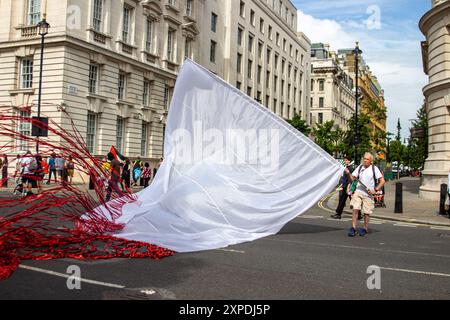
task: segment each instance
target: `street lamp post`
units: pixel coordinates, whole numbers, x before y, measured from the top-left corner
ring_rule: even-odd
[[[390,142],[391,138],[389,136],[385,139],[387,139],[387,157],[386,159],[389,164],[390,160]]]
[[[42,21],[38,22],[39,34],[41,37],[41,42],[40,69],[39,83],[38,94],[38,102],[37,117],[39,122],[41,119],[41,106],[42,84],[43,67],[44,47],[44,41],[45,37],[48,33],[48,31],[50,27],[49,23],[47,23],[46,18],[46,13],[45,15],[44,13]],[[40,126],[39,126],[37,138],[36,149],[36,153],[39,153],[39,138],[41,135],[41,130]]]
[[[362,49],[361,51],[359,47],[359,42],[356,42],[356,46],[354,50],[353,49],[353,53],[355,57],[355,96],[356,100],[355,109],[355,155],[354,153],[355,161],[355,165],[358,161],[358,146],[359,142],[358,123],[358,114],[359,96],[360,92],[359,91],[359,57],[362,53]]]

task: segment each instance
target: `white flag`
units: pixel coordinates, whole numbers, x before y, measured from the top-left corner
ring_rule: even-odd
[[[328,154],[283,120],[241,92],[192,61],[186,60],[180,71],[169,112],[166,130],[164,160],[152,184],[138,195],[139,201],[125,205],[122,210],[123,216],[116,222],[125,223],[125,228],[115,236],[122,238],[150,243],[180,252],[186,252],[219,248],[256,239],[277,233],[285,224],[314,205],[336,186],[344,168]]]

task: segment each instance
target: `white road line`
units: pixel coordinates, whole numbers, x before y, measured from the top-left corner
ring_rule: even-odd
[[[308,215],[310,216],[298,216],[297,218],[312,219],[320,219],[324,217],[322,216]]]
[[[380,269],[392,271],[402,272],[419,274],[435,276],[450,277],[450,274],[439,273],[431,272],[420,271],[403,269],[391,268],[384,267],[380,267]]]
[[[214,250],[224,251],[238,253],[245,254],[245,251],[242,251],[230,249],[216,249]]]
[[[289,240],[269,238],[263,238],[258,241],[270,241],[290,243],[291,244],[306,245],[329,248],[338,248],[354,250],[372,251],[379,252],[382,254],[389,253],[402,255],[403,254],[415,255],[428,256],[443,258],[450,259],[450,255],[437,254],[422,252],[407,251],[397,250],[382,248],[364,247],[345,245],[340,245],[325,243],[310,242]]]
[[[116,288],[122,289],[126,287],[125,286],[116,284],[114,284],[103,282],[93,280],[85,279],[66,274],[61,273],[34,267],[23,265],[19,265],[19,268],[42,273],[54,276],[58,276],[59,277],[76,279],[82,282],[102,286]]]
[[[396,223],[395,222],[394,226],[407,227],[413,228],[417,228],[417,225],[412,224]]]
[[[432,226],[429,228],[437,230],[446,230],[450,231],[450,227],[438,226]]]

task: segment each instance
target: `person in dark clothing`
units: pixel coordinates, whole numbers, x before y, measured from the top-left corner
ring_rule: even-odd
[[[151,178],[151,174],[152,172],[150,166],[148,162],[146,162],[144,168],[142,176],[143,176],[144,184],[144,188],[147,188],[149,186],[149,182]]]
[[[121,165],[119,161],[120,160],[115,159],[114,155],[112,153],[108,153],[108,160],[110,160],[110,164],[111,168],[110,178],[108,182],[108,185],[106,199],[107,203],[111,198],[112,192],[115,192],[121,197],[125,195],[119,187],[119,183],[121,175]]]
[[[353,170],[350,165],[351,160],[349,156],[345,156],[344,159],[344,163],[346,168],[340,180],[340,184],[342,185],[342,189],[339,194],[339,203],[336,209],[335,214],[331,215],[332,218],[337,219],[341,219],[344,207],[345,207],[348,196],[347,190],[347,186],[351,183],[349,175]]]
[[[125,160],[125,163],[122,169],[121,184],[122,190],[125,192],[130,189],[131,183],[130,185],[130,181],[131,177],[130,178],[131,170],[131,164],[129,159],[127,157]]]

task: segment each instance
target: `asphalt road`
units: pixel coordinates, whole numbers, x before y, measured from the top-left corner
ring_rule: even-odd
[[[347,219],[339,220],[328,219],[330,213],[316,206],[303,215],[295,219],[285,226],[279,234],[252,242],[217,250],[179,254],[157,261],[149,259],[115,259],[100,261],[59,260],[49,261],[24,261],[11,278],[0,282],[0,299],[149,299],[187,299],[191,300],[214,299],[231,299],[235,300],[254,299],[262,300],[335,299],[450,299],[450,229],[435,229],[423,226],[375,220],[368,236],[349,238],[346,232],[351,223]],[[67,286],[68,268],[72,265],[79,266],[81,273],[81,289],[69,290]],[[368,289],[367,280],[371,275],[371,284],[379,284],[379,288]],[[368,273],[368,266],[378,266],[376,270]],[[379,269],[379,283],[373,280]]]

